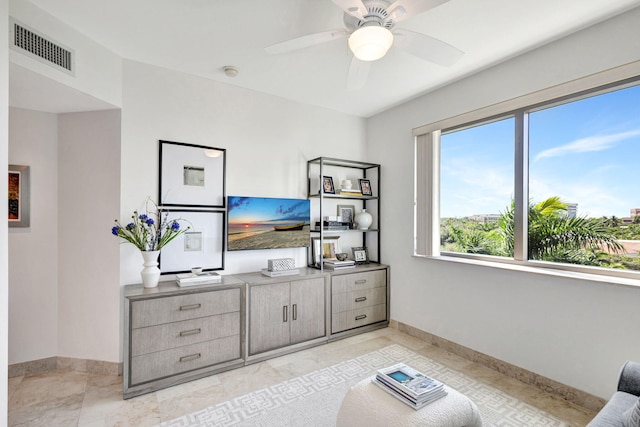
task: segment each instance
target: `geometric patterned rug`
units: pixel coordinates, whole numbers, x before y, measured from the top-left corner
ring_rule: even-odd
[[[226,426],[259,427],[304,426],[331,427],[335,426],[340,405],[349,388],[368,376],[374,375],[377,370],[393,364],[402,362],[437,379],[470,398],[477,406],[481,414],[484,426],[529,427],[568,426],[564,421],[521,401],[493,387],[473,379],[426,357],[415,353],[397,343],[358,357],[233,399],[160,424],[161,427],[193,427]]]

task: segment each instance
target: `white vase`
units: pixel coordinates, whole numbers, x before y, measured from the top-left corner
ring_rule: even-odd
[[[355,221],[358,225],[358,229],[363,230],[367,230],[371,225],[373,220],[372,215],[367,212],[366,213],[366,209],[362,209],[362,211],[357,214],[356,214],[354,219]]]
[[[158,286],[161,271],[158,267],[158,257],[161,251],[140,251],[144,261],[143,265],[144,267],[141,272],[142,281],[145,288],[154,288]]]

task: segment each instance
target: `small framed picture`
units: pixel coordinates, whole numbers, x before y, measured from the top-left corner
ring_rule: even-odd
[[[340,236],[328,236],[323,239],[312,237],[313,242],[312,251],[312,258],[313,256],[315,266],[320,266],[323,259],[336,259],[336,253],[342,253]]]
[[[335,189],[333,181],[333,178],[329,176],[323,176],[323,181],[322,179],[323,185],[323,193],[328,194],[335,194]]]
[[[359,179],[359,184],[361,192],[363,196],[371,196],[373,195],[371,187],[370,180],[366,179]]]
[[[354,220],[355,208],[353,205],[338,205],[337,208],[337,215],[341,217],[343,223],[347,223],[351,224]]]
[[[353,247],[352,250],[354,259],[356,264],[368,264],[369,262],[368,251],[366,247]]]

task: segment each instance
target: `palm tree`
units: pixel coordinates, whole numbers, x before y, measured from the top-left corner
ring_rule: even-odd
[[[606,220],[602,218],[595,219],[583,217],[576,217],[570,218],[566,215],[567,204],[562,202],[559,197],[553,196],[537,204],[529,203],[528,232],[528,259],[585,264],[585,260],[590,259],[595,260],[589,263],[597,264],[598,257],[589,255],[596,255],[604,250],[615,253],[619,252],[623,248],[606,230]],[[502,231],[507,253],[513,254],[514,236],[514,202],[501,216],[499,222]]]

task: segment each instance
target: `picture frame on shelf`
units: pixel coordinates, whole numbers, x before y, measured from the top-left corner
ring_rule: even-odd
[[[322,187],[323,193],[328,194],[335,194],[335,189],[333,179],[331,176],[323,176],[322,181]]]
[[[314,261],[314,265],[319,267],[324,259],[337,259],[335,254],[342,253],[341,241],[340,236],[327,236],[323,239],[316,237],[312,238],[312,257]]]
[[[8,166],[8,227],[30,227],[30,167],[23,165],[9,165]]]
[[[355,210],[355,206],[353,205],[337,205],[337,215],[341,217],[343,223],[347,223],[351,224],[354,222]]]
[[[202,267],[203,271],[218,270],[224,269],[224,256],[225,226],[226,220],[224,211],[184,210],[166,209],[162,212],[168,212],[172,218],[177,216],[185,222],[190,229],[162,248],[159,265],[162,274],[189,273],[194,266]]]
[[[353,258],[356,264],[360,265],[361,264],[369,264],[370,260],[369,261],[368,251],[366,247],[354,247],[352,248]]]
[[[226,149],[209,146],[159,140],[159,187],[158,202],[159,206],[177,207],[224,208],[226,203],[225,190],[226,158]]]
[[[359,185],[361,192],[363,196],[373,196],[373,194],[370,181],[369,179],[359,179]]]

